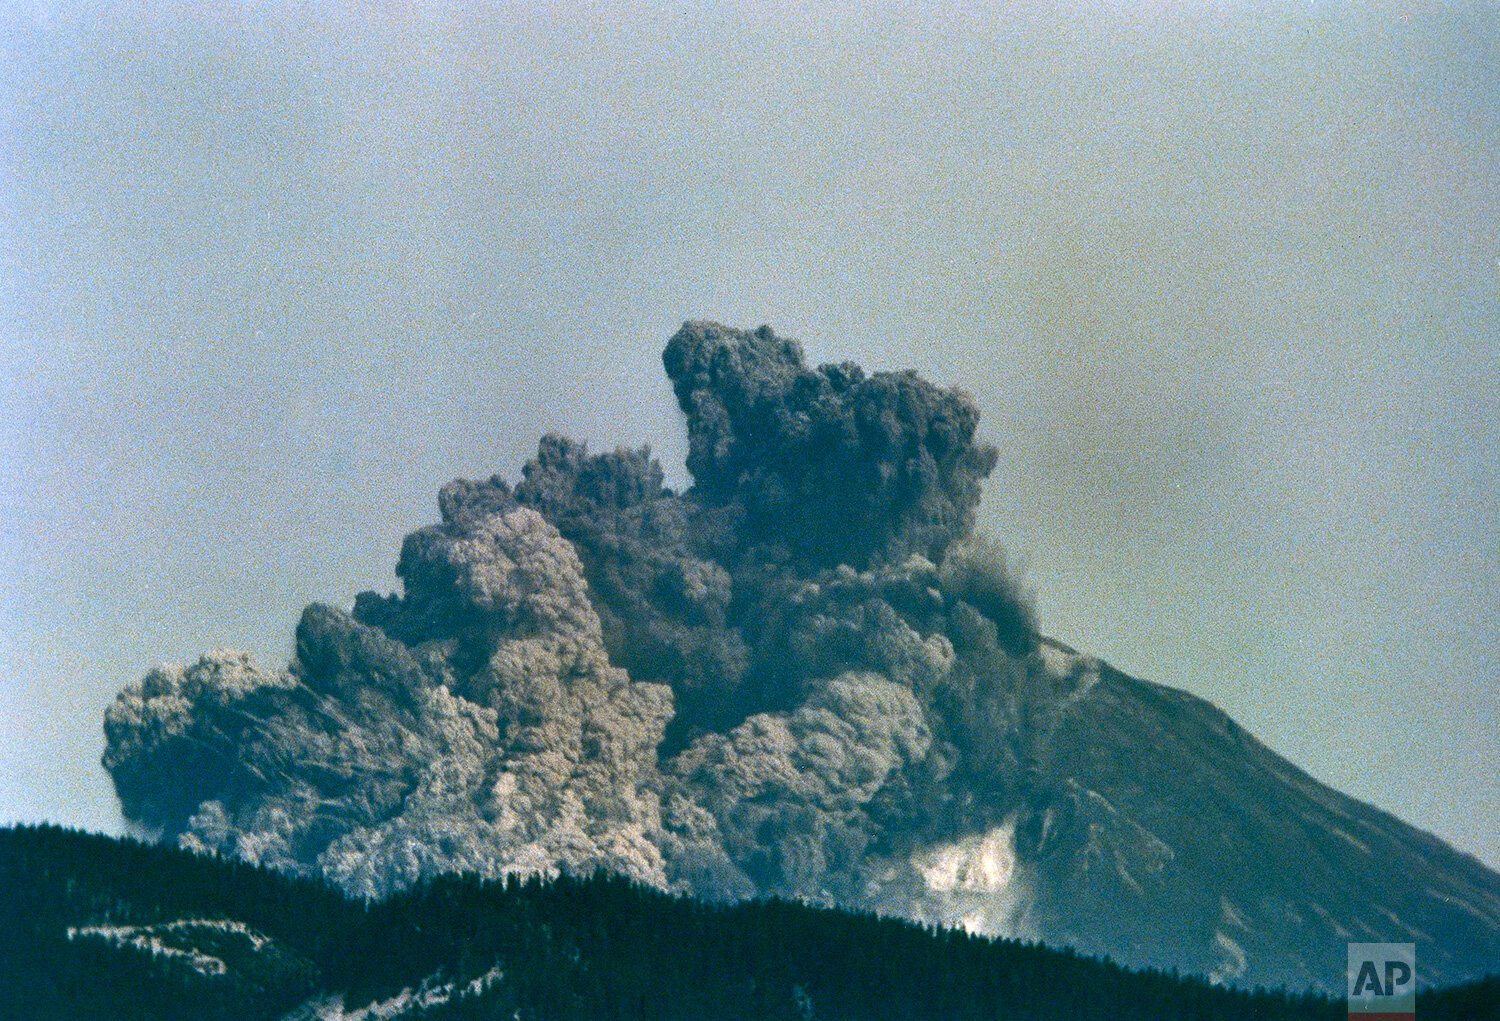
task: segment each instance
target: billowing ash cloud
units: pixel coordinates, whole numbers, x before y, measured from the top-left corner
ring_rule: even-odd
[[[924,759],[932,740],[920,705],[911,690],[878,674],[850,672],[825,682],[795,712],[755,714],[726,734],[706,734],[671,763],[669,845],[680,870],[706,869],[693,885],[715,892],[764,893],[835,903],[858,901],[879,870],[869,852],[881,829],[868,808],[895,773]]]
[[[548,435],[518,481],[454,481],[440,491],[441,522],[408,535],[397,566],[400,595],[359,594],[350,612],[317,604],[304,611],[288,668],[263,671],[238,652],[211,652],[190,667],[161,667],[122,692],[106,716],[106,758],[127,816],[180,843],[326,877],[356,894],[380,895],[445,870],[491,875],[610,868],[652,884],[720,898],[777,894],[961,921],[975,882],[1014,886],[1006,848],[1015,828],[983,794],[1023,784],[1031,751],[1016,737],[1020,691],[1048,675],[1031,610],[994,545],[971,534],[981,485],[997,455],[977,438],[973,400],[907,373],[867,375],[855,365],[806,367],[799,346],[772,333],[690,322],[670,340],[662,359],[688,423],[693,488],[674,494],[647,449],[591,454],[580,443]]]
[[[317,871],[357,894],[380,895],[436,872],[465,870],[483,874],[603,866],[660,886],[666,880],[655,835],[660,828],[656,749],[672,711],[672,693],[663,685],[633,682],[608,660],[577,555],[552,525],[526,507],[415,533],[407,542],[402,566],[446,585],[443,601],[415,602],[410,611],[432,625],[423,640],[409,645],[330,606],[309,606],[297,629],[296,657],[287,672],[262,673],[240,653],[212,652],[187,669],[160,668],[122,693],[106,715],[106,759],[128,816],[176,835],[180,843],[300,871]]]
[[[296,628],[295,655],[284,670],[260,669],[243,654],[217,650],[186,667],[160,667],[123,691],[107,712],[105,757],[127,817],[179,844],[326,878],[357,895],[380,896],[440,872],[459,870],[490,876],[610,869],[655,886],[722,900],[771,894],[1070,944],[1132,964],[1176,967],[1225,980],[1339,990],[1348,932],[1421,935],[1432,974],[1450,982],[1488,972],[1500,950],[1500,877],[1382,813],[1321,787],[1191,695],[1131,679],[1044,638],[996,543],[972,533],[979,488],[997,454],[977,439],[973,401],[908,374],[867,374],[852,365],[807,368],[797,346],[770,333],[688,323],[668,344],[663,360],[687,420],[693,488],[674,494],[647,448],[593,454],[569,439],[547,435],[518,480],[454,481],[439,493],[441,521],[406,537],[397,567],[399,595],[358,594],[351,609],[308,606]]]
[[[913,372],[868,375],[851,363],[808,370],[797,342],[775,337],[766,326],[750,335],[714,324],[689,323],[669,342],[662,359],[689,424],[688,467],[704,502],[736,506],[740,544],[767,547],[762,555],[776,560],[791,557],[811,566],[854,565],[918,554],[933,558],[972,529],[982,481],[996,464],[996,449],[974,441],[979,412],[968,395],[928,385]]]

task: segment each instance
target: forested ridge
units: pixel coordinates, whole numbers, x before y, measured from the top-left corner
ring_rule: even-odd
[[[0,1018],[143,1021],[279,1018],[318,996],[341,996],[347,1011],[413,992],[400,1016],[440,1019],[921,1019],[1343,1018],[1344,1002],[1310,995],[1222,989],[1196,977],[1133,971],[1065,950],[926,928],[903,921],[777,901],[717,905],[674,897],[611,875],[486,883],[473,876],[445,875],[379,902],[354,901],[327,885],[234,861],[48,826],[0,829]],[[1500,1017],[1500,976],[1421,996],[1417,1015],[1431,1019]]]

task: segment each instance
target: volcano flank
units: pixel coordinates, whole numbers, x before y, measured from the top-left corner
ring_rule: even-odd
[[[1229,983],[1343,991],[1346,942],[1417,942],[1423,982],[1452,983],[1500,970],[1500,876],[1431,836],[1313,781],[1202,699],[1122,673],[1042,635],[1034,609],[995,542],[974,531],[981,486],[1000,454],[980,438],[974,400],[909,373],[867,372],[850,363],[809,368],[795,340],[693,321],[669,340],[662,361],[687,424],[692,488],[676,494],[647,448],[595,454],[565,437],[546,435],[518,480],[451,481],[439,493],[440,522],[407,535],[397,566],[400,594],[359,593],[350,609],[312,604],[297,623],[294,658],[285,669],[264,669],[242,653],[214,650],[189,666],[161,666],[122,692],[107,712],[105,761],[127,817],[176,844],[328,879],[352,895],[383,897],[439,873],[526,874],[610,870],[654,886],[721,901],[776,896],[1069,945],[1135,966],[1173,967]]]

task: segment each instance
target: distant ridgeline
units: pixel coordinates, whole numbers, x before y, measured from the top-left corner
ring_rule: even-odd
[[[1137,967],[1176,968],[1228,984],[1342,991],[1347,940],[1419,941],[1423,974],[1448,985],[1500,968],[1500,876],[1429,835],[1313,781],[1199,698],[1133,678],[1041,635],[1032,606],[994,542],[974,533],[981,485],[1003,454],[979,436],[976,402],[908,372],[867,372],[850,363],[809,367],[794,340],[702,322],[686,324],[666,345],[662,362],[686,421],[691,488],[674,493],[648,448],[593,453],[561,436],[545,436],[518,479],[454,480],[439,492],[440,521],[407,535],[398,562],[399,594],[360,593],[349,607],[310,605],[297,624],[292,662],[273,670],[229,650],[153,671],[121,692],[105,716],[105,759],[126,816],[170,843],[324,880],[353,897],[383,897],[451,872],[493,879],[608,870],[655,889],[719,902],[779,898],[1072,947]],[[666,917],[751,920],[672,907]]]
[[[921,927],[908,922],[775,901],[715,906],[671,896],[614,876],[484,882],[473,876],[446,875],[377,903],[352,900],[324,883],[216,857],[48,827],[0,829],[0,1017],[30,1021],[251,1021],[282,1018],[597,1019],[796,1019],[1069,1019],[1343,1019],[1342,1000],[1222,989],[1199,979],[1133,971],[1066,951]],[[1425,1021],[1496,1016],[1500,977],[1420,996],[1417,1015]]]

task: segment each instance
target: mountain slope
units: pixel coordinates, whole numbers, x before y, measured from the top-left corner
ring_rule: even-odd
[[[1423,979],[1441,984],[1484,973],[1500,963],[1500,875],[1400,820],[1320,784],[1266,748],[1209,703],[1180,691],[1132,678],[1053,644],[1054,662],[1067,665],[1075,684],[1063,697],[1039,695],[1030,715],[1050,719],[1025,734],[1032,757],[1024,794],[1014,806],[1016,860],[1036,886],[1033,923],[1051,939],[1136,963],[1169,959],[1216,979],[1337,990],[1348,942],[1415,942]]]

